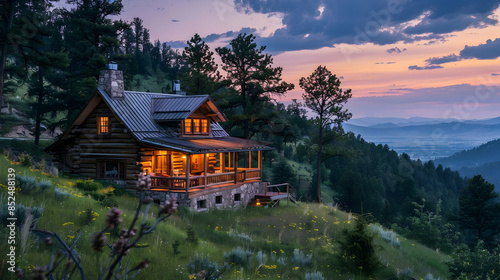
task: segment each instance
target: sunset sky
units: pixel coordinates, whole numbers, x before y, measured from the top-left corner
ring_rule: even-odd
[[[478,1],[462,0],[445,1],[429,0],[352,0],[348,1],[248,0],[194,0],[182,1],[151,0],[145,1],[123,0],[124,8],[121,17],[129,22],[136,16],[144,20],[144,26],[150,30],[152,40],[158,39],[180,48],[196,33],[200,34],[213,50],[218,46],[224,46],[240,32],[253,33],[258,44],[267,46],[266,51],[273,54],[275,66],[283,66],[283,80],[296,84],[296,89],[280,100],[300,99],[302,92],[298,84],[300,78],[311,74],[318,65],[325,65],[342,80],[342,87],[352,89],[353,97],[347,105],[355,118],[366,117],[410,117],[415,116],[439,118],[478,119],[500,117],[500,0],[482,0]]]

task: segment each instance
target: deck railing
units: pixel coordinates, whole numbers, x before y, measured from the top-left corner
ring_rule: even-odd
[[[275,185],[267,185],[267,183],[266,182],[265,193],[266,195],[268,191],[269,192],[273,192],[284,193],[286,192],[287,196],[287,199],[292,201],[293,202],[297,201],[296,200],[296,190],[288,183],[279,184]]]
[[[189,188],[197,188],[210,186],[220,184],[235,183],[235,175],[236,177],[236,182],[244,182],[250,180],[259,180],[261,177],[261,169],[246,169],[244,170],[239,170],[235,173],[236,172],[214,173],[213,174],[190,176],[189,179]],[[183,189],[185,190],[188,185],[188,178],[184,177],[171,177],[155,176],[151,176],[153,188],[179,189]]]

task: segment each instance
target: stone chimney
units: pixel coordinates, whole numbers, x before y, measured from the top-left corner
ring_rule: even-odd
[[[115,98],[123,98],[124,91],[123,72],[117,69],[117,65],[115,62],[111,62],[108,64],[106,64],[106,68],[100,71],[100,75],[98,83],[98,88],[103,89],[110,97]]]

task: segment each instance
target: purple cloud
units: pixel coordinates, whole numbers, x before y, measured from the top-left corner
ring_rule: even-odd
[[[438,65],[433,65],[423,66],[411,65],[413,66],[408,66],[408,69],[411,70],[429,70],[443,68],[442,66]]]

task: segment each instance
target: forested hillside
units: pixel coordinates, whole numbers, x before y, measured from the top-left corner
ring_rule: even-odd
[[[462,176],[465,176],[471,178],[475,175],[480,174],[489,181],[495,184],[497,192],[500,188],[500,173],[498,172],[500,169],[500,139],[497,139],[484,144],[478,147],[472,149],[459,152],[449,157],[437,159],[435,160],[436,164],[440,164],[449,167],[453,170],[458,170]]]

